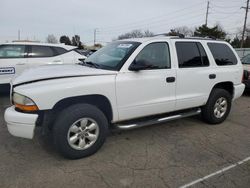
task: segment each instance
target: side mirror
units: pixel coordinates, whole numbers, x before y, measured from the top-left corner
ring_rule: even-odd
[[[144,70],[146,67],[144,62],[142,61],[138,61],[134,60],[131,64],[128,69],[131,71],[137,71]]]

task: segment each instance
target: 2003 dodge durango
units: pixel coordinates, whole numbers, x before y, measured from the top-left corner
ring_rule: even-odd
[[[94,154],[103,144],[110,128],[125,130],[158,123],[189,116],[200,114],[203,120],[210,124],[218,124],[223,122],[230,112],[232,101],[240,97],[244,90],[245,86],[242,82],[243,68],[239,58],[232,47],[227,42],[205,38],[158,37],[123,40],[110,43],[89,57],[78,65],[65,65],[45,66],[27,70],[12,81],[11,96],[12,106],[5,110],[5,119],[9,131],[12,135],[29,139],[33,138],[35,128],[40,127],[52,134],[55,147],[64,157],[75,159],[84,157]]]

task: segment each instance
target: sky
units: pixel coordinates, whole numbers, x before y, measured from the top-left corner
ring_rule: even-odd
[[[94,36],[94,30],[97,29],[96,38],[99,43],[105,44],[115,39],[119,35],[130,31],[134,29],[149,30],[156,34],[169,32],[171,28],[186,26],[194,28],[205,23],[205,16],[207,4],[207,0],[121,0],[30,0],[0,0],[0,42],[12,41],[18,39],[18,30],[20,30],[21,39],[26,40],[38,40],[44,42],[49,34],[54,34],[58,39],[62,35],[67,35],[71,37],[75,34],[80,35],[82,43],[90,45],[93,44]],[[231,36],[242,30],[244,20],[245,10],[239,8],[246,5],[246,0],[210,0],[208,20],[208,26],[213,26],[217,23],[221,24],[223,29]],[[250,17],[247,22],[250,23]]]

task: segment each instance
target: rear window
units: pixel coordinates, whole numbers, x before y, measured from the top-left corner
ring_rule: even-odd
[[[215,61],[218,66],[235,65],[237,64],[237,59],[234,54],[230,47],[228,45],[221,43],[208,43],[208,46],[213,56]]]
[[[55,55],[51,47],[47,46],[45,46],[33,45],[31,48],[31,57],[50,57],[55,56]]]
[[[201,44],[198,42],[176,42],[176,49],[177,51],[179,68],[187,68],[198,67],[209,66],[209,62],[205,51]]]
[[[67,50],[61,47],[51,47],[53,50],[55,54],[55,55],[59,55],[69,52]]]

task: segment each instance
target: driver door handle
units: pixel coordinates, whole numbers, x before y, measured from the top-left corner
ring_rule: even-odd
[[[175,77],[167,77],[166,80],[167,83],[171,83],[175,82]]]
[[[18,63],[15,65],[25,65],[25,63]]]

